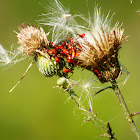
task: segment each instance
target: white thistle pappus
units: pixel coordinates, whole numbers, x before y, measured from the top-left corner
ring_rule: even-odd
[[[11,46],[11,50],[9,51],[5,50],[1,44],[0,46],[0,66],[5,66],[11,64],[13,65],[20,61],[24,59],[23,57],[19,59],[18,58],[20,54],[21,56],[22,52],[18,50],[13,50],[13,46]]]
[[[83,21],[85,18],[80,15],[73,15],[71,14],[69,9],[67,9],[57,0],[51,1],[53,0],[51,0],[46,8],[47,14],[42,14],[42,16],[43,18],[39,20],[39,23],[45,25],[49,26],[51,27],[52,35],[52,41],[54,44],[63,40],[70,34],[70,35],[72,34],[75,38],[77,33],[82,33],[82,29],[87,28],[81,25],[78,25],[78,24],[75,18],[78,17],[84,18]]]
[[[105,19],[104,18],[101,14],[101,9],[96,7],[94,13],[94,21],[92,22],[91,31],[85,31],[85,36],[86,37],[77,39],[77,40],[82,47],[82,50],[80,54],[77,58],[77,60],[80,64],[83,67],[89,70],[94,72],[97,77],[98,77],[100,81],[104,83],[105,82],[112,81],[118,78],[119,75],[121,71],[120,66],[118,59],[118,51],[121,47],[121,46],[125,41],[126,38],[123,33],[124,33],[124,29],[121,29],[121,26],[117,25],[120,24],[117,22],[114,27],[111,27],[111,25],[112,15],[110,19],[109,16],[109,12]]]

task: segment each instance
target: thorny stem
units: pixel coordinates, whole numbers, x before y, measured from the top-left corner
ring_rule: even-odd
[[[128,120],[129,123],[131,127],[131,129],[135,134],[137,136],[138,140],[140,140],[140,133],[136,126],[136,125],[133,119],[131,114],[130,113],[128,108],[123,97],[119,88],[116,81],[114,80],[114,81],[110,83],[112,83],[112,87],[114,91],[118,98],[120,104],[123,110],[127,120]]]
[[[72,87],[68,79],[64,78],[65,77],[60,77],[57,82],[58,85],[66,91],[68,92],[71,98],[77,105],[80,109],[81,110],[85,112],[88,117],[90,121],[92,121],[93,124],[102,132],[103,132],[103,136],[104,136],[110,139],[111,140],[115,139],[114,136],[114,134],[112,134],[105,129],[98,121],[95,114],[88,109],[82,102],[76,93],[74,92]]]

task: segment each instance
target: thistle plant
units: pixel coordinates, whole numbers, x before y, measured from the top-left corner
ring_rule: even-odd
[[[115,139],[114,134],[116,134],[112,132],[111,124],[107,123],[107,129],[98,121],[98,115],[93,111],[92,98],[92,94],[88,91],[86,96],[83,101],[78,94],[74,90],[73,86],[78,84],[78,82],[71,82],[72,76],[74,69],[79,68],[85,69],[92,72],[98,79],[102,84],[110,81],[111,86],[104,89],[110,88],[113,89],[118,98],[120,104],[124,112],[125,116],[138,139],[140,139],[140,134],[133,119],[134,114],[130,113],[116,81],[122,73],[120,64],[118,60],[118,53],[121,48],[122,44],[126,41],[126,37],[128,37],[124,35],[124,29],[120,26],[118,22],[111,28],[111,21],[114,17],[112,15],[109,19],[109,14],[104,18],[101,13],[101,8],[96,7],[94,11],[94,19],[90,18],[88,19],[81,15],[71,15],[69,10],[68,10],[59,2],[56,0],[52,3],[50,3],[50,13],[44,14],[39,22],[45,25],[50,26],[52,34],[52,40],[48,40],[49,33],[46,33],[42,27],[37,27],[30,25],[26,25],[24,24],[19,27],[19,32],[15,33],[17,34],[18,43],[21,45],[17,49],[17,53],[10,52],[5,50],[1,45],[0,48],[1,65],[18,62],[27,57],[32,60],[29,66],[18,83],[10,90],[10,92],[18,85],[34,62],[37,64],[39,70],[44,76],[49,78],[53,76],[57,76],[58,78],[57,83],[58,87],[63,88],[70,96],[70,97],[86,117],[86,121],[89,122],[91,121],[102,133],[101,135],[106,137],[110,139]],[[78,16],[83,20],[87,26],[79,25],[76,20]],[[24,57],[21,59],[15,59],[20,55]],[[87,99],[88,105],[83,102]],[[13,55],[11,57],[8,56],[8,53]],[[103,89],[97,92],[99,93],[103,91]]]

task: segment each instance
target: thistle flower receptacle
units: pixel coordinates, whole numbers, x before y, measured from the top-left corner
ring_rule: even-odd
[[[122,29],[118,26],[118,22],[112,29],[110,26],[111,19],[108,19],[108,15],[104,21],[102,15],[101,17],[100,9],[95,8],[94,22],[92,28],[91,32],[86,32],[84,38],[79,40],[79,44],[82,46],[82,50],[80,54],[77,58],[77,60],[80,64],[83,67],[89,70],[94,72],[97,76],[101,82],[105,82],[112,81],[118,78],[119,75],[121,71],[120,69],[120,65],[118,59],[118,52],[124,42],[126,38],[123,34],[124,33],[124,29]]]

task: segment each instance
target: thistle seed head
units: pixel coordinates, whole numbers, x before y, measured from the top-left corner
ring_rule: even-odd
[[[94,20],[93,26],[91,32],[87,32],[84,38],[79,40],[79,44],[81,44],[82,48],[82,50],[80,54],[77,58],[77,60],[81,66],[89,70],[94,72],[97,76],[101,82],[106,82],[114,80],[119,77],[120,70],[121,72],[120,67],[118,59],[118,51],[126,38],[123,34],[124,33],[124,29],[122,29],[118,26],[118,22],[113,28],[110,27],[110,23],[111,19],[108,19],[108,15],[104,21],[103,18],[100,13],[100,8],[99,11],[96,7],[95,11]]]
[[[29,56],[31,56],[35,54],[37,49],[38,50],[39,50],[47,46],[48,46],[48,41],[47,36],[44,31],[43,28],[38,29],[32,26],[28,26],[22,25],[21,27],[20,25],[19,32],[18,34],[17,32],[18,43],[21,44],[22,47],[20,49]]]

